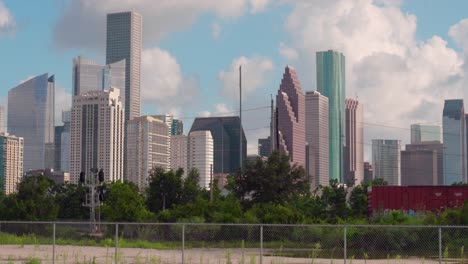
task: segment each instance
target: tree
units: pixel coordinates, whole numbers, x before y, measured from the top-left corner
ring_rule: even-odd
[[[268,202],[278,203],[289,200],[295,197],[309,194],[309,186],[305,175],[305,171],[302,167],[295,165],[291,166],[290,161],[288,156],[275,151],[264,161],[260,158],[253,162],[247,162],[242,172],[238,174],[233,175],[229,184],[228,189],[234,192],[242,201],[249,197],[253,203],[270,203]]]
[[[350,213],[352,217],[359,218],[365,218],[367,217],[368,207],[367,190],[367,186],[359,185],[355,187],[354,187],[351,193],[349,201],[350,209]]]
[[[72,219],[76,220],[89,219],[89,208],[83,206],[83,202],[86,194],[86,188],[81,185],[67,184],[63,184],[54,186],[55,200],[59,207],[58,219]]]
[[[183,170],[180,169],[175,172],[172,169],[166,172],[163,168],[156,167],[151,170],[149,177],[149,186],[146,191],[147,195],[147,203],[148,209],[152,212],[156,213],[160,210],[164,210],[180,203],[181,198],[182,194],[182,180]]]
[[[327,210],[329,221],[334,222],[338,221],[340,219],[345,219],[348,215],[348,207],[346,201],[346,191],[344,185],[339,183],[335,178],[334,180],[330,180],[330,185],[323,187],[322,194],[321,198],[326,205],[327,203]]]
[[[201,189],[199,185],[200,178],[198,170],[194,168],[195,169],[191,169],[187,176],[183,181],[183,185],[181,195],[181,204],[193,203],[196,199],[201,193]],[[176,176],[178,173],[180,172],[176,172]]]
[[[116,221],[139,222],[143,221],[149,218],[150,214],[147,208],[146,210],[144,197],[140,194],[138,188],[134,183],[125,181],[126,182],[115,182],[109,185],[104,204],[102,208],[103,217],[108,221]]]

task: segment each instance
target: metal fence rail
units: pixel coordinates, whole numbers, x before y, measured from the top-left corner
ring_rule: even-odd
[[[36,261],[44,263],[206,263],[246,264],[251,263],[368,263],[468,263],[468,226],[351,225],[301,225],[255,224],[173,223],[115,223],[103,222],[91,233],[89,222],[48,222],[0,221],[0,263],[26,263]]]

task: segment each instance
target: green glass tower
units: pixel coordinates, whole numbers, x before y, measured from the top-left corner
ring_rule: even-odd
[[[344,171],[343,166],[343,148],[345,144],[345,87],[345,57],[342,53],[331,50],[318,52],[316,54],[317,91],[329,98],[329,175],[330,179],[336,179],[343,183],[343,175]]]

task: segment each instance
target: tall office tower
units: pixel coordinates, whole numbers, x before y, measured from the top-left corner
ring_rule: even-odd
[[[123,156],[124,112],[122,103],[120,100],[120,90],[112,88],[110,90],[100,91],[90,91],[73,97],[73,101],[71,117],[70,175],[71,183],[78,183],[80,173],[83,172],[89,176],[92,169],[102,169],[104,173],[104,178],[106,182],[122,181],[123,177]]]
[[[171,131],[171,135],[182,135],[183,133],[183,122],[182,120],[174,119],[172,120]]]
[[[305,114],[306,136],[306,141],[309,147],[309,176],[312,181],[312,190],[321,185],[324,186],[329,186],[329,121],[328,98],[315,91],[312,92],[306,92],[305,99]]]
[[[210,131],[214,142],[214,153],[217,153],[214,157],[214,164],[213,173],[217,174],[220,173],[238,173],[240,166],[240,133],[239,135],[240,119],[238,116],[232,116],[230,117],[200,117],[195,119],[190,130],[190,133],[196,131]],[[244,162],[247,157],[247,143],[244,131],[242,128],[242,155]]]
[[[106,64],[114,63],[125,59],[125,89],[122,90],[122,97],[124,102],[125,112],[125,120],[131,120],[132,118],[140,116],[141,107],[140,94],[141,72],[142,29],[142,16],[135,12],[108,13],[107,18],[106,47]]]
[[[194,168],[198,170],[200,178],[199,185],[201,188],[210,189],[211,172],[211,168],[214,162],[214,143],[213,138],[210,131],[193,131],[188,135],[189,143],[189,150],[188,169],[193,169]]]
[[[26,172],[30,170],[49,168],[53,168],[54,164],[54,115],[55,81],[53,75],[49,77],[46,73],[30,79],[11,89],[8,94],[8,133],[24,138],[24,154],[23,171]]]
[[[171,136],[171,141],[170,145],[171,153],[171,168],[174,172],[175,171],[181,168],[185,171],[184,172],[183,176],[187,175],[188,173],[188,166],[187,168],[188,162],[188,137],[185,135],[173,135],[175,136]]]
[[[61,154],[60,161],[61,161],[60,166],[60,170],[66,172],[70,172],[70,143],[71,145],[70,138],[70,132],[71,114],[71,110],[67,110],[62,112],[62,121],[64,125],[64,130],[61,135],[61,145],[60,156]]]
[[[272,151],[271,148],[271,138],[269,137],[265,138],[262,138],[258,139],[258,155],[261,157],[268,157]]]
[[[5,110],[3,106],[0,106],[0,133],[5,132],[5,128],[4,130],[5,124],[5,119],[4,121],[5,115]]]
[[[466,136],[465,140],[466,144],[465,153],[466,151],[466,165],[467,163],[466,170],[466,179],[465,177],[466,181],[464,182],[468,183],[468,114],[465,115]]]
[[[368,162],[364,162],[364,182],[372,182],[373,180],[373,172],[372,165]]]
[[[329,99],[329,149],[330,153],[329,157],[330,175],[330,179],[337,179],[342,182],[344,181],[343,156],[343,148],[346,142],[345,135],[345,57],[342,53],[335,51],[330,50],[322,52],[317,52],[316,55],[317,90]]]
[[[142,191],[148,186],[149,174],[153,168],[158,167],[168,170],[170,169],[170,141],[168,133],[170,129],[165,122],[150,116],[135,117],[127,123],[127,153],[128,151],[127,170],[126,174],[128,180],[133,182],[138,186],[140,191]]]
[[[406,147],[406,151],[432,151],[436,153],[437,163],[437,179],[435,185],[443,185],[444,180],[443,173],[444,163],[444,159],[443,155],[444,145],[441,143],[437,141],[427,141],[417,144],[407,144]],[[402,169],[402,174],[403,172],[403,167]]]
[[[61,169],[61,144],[62,144],[61,140],[62,134],[64,131],[64,125],[60,125],[62,126],[55,126],[54,135],[54,164],[53,169],[56,170],[60,171]]]
[[[125,60],[118,61],[105,65],[101,65],[94,61],[84,57],[78,56],[73,59],[73,79],[72,83],[73,97],[89,91],[102,90],[108,90],[112,87],[123,90],[125,86]]]
[[[24,151],[23,138],[10,135],[6,133],[0,133],[0,157],[2,161],[0,164],[0,188],[6,195],[17,192],[17,186],[21,180],[23,176],[23,159]]]
[[[377,139],[372,141],[372,160],[374,180],[380,178],[386,181],[389,185],[393,185],[397,186],[401,185],[401,172],[400,168],[401,164],[401,140],[389,140]]]
[[[433,150],[425,149],[415,149],[409,150],[408,147],[405,151],[401,151],[401,185],[406,186],[412,186],[429,185],[427,186],[437,185],[438,177],[438,166],[437,151]]]
[[[277,136],[278,150],[290,156],[290,162],[305,167],[306,163],[305,156],[305,97],[298,79],[295,69],[287,65],[276,97],[276,108],[277,122],[276,127],[277,131],[276,134]]]
[[[418,144],[424,142],[442,142],[442,126],[440,125],[424,124],[411,124],[411,144]]]
[[[443,133],[444,155],[444,185],[450,185],[457,182],[467,182],[467,146],[465,141],[467,140],[466,133],[466,120],[463,100],[445,100],[443,112]]]
[[[347,184],[354,185],[359,185],[364,179],[364,152],[363,144],[364,140],[363,117],[363,107],[357,100],[349,99],[345,99],[345,116],[346,124],[345,128],[346,136],[346,145],[344,149],[344,179]]]

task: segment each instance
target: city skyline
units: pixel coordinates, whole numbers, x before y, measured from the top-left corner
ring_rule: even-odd
[[[392,9],[399,15],[394,17],[395,25],[389,25],[384,17],[378,17],[378,25],[388,27],[386,31],[403,34],[398,42],[383,31],[377,31],[386,43],[376,41],[371,26],[359,23],[355,25],[365,33],[362,38],[373,45],[369,52],[382,52],[386,56],[378,57],[350,48],[363,44],[351,35],[328,36],[324,33],[312,31],[318,37],[306,48],[304,44],[312,40],[302,37],[298,17],[306,26],[315,20],[327,22],[327,18],[314,12],[304,13],[312,8],[304,3],[275,5],[272,1],[264,6],[244,6],[244,11],[238,6],[217,9],[210,4],[195,11],[207,10],[209,14],[190,21],[183,21],[179,28],[166,23],[156,27],[166,34],[159,36],[151,22],[157,21],[159,14],[149,12],[159,6],[146,0],[133,7],[123,4],[118,7],[112,3],[104,13],[102,5],[98,5],[92,10],[73,3],[64,4],[60,10],[50,2],[42,4],[36,8],[51,13],[50,18],[41,22],[42,28],[35,31],[49,34],[33,35],[32,31],[37,26],[23,22],[28,21],[37,22],[38,17],[22,8],[22,4],[7,0],[2,2],[10,14],[15,26],[1,27],[2,40],[1,47],[16,55],[20,65],[2,69],[6,74],[0,78],[5,87],[0,92],[15,86],[19,81],[46,71],[55,73],[58,79],[57,104],[70,106],[71,99],[64,100],[62,95],[71,93],[70,61],[74,56],[83,55],[104,63],[105,44],[106,14],[127,9],[141,12],[144,21],[151,23],[143,31],[142,72],[142,94],[143,114],[174,113],[178,117],[191,117],[206,113],[232,112],[237,110],[236,98],[232,93],[233,82],[231,65],[244,64],[246,92],[246,109],[269,104],[267,95],[274,92],[278,74],[285,64],[292,64],[300,73],[299,78],[305,91],[315,90],[314,66],[315,52],[332,48],[343,52],[347,58],[348,97],[353,98],[357,96],[366,108],[365,121],[371,124],[390,124],[394,127],[408,128],[410,123],[442,123],[438,111],[442,109],[444,103],[434,98],[453,99],[463,97],[460,91],[463,82],[461,64],[464,60],[463,51],[464,13],[452,12],[450,18],[429,16],[423,9],[426,5],[407,1],[387,7],[368,1],[358,3],[362,17],[368,17],[372,14],[388,14]],[[427,58],[426,50],[445,57],[446,63],[438,66],[429,60],[429,65],[436,65],[437,75],[424,68],[424,72],[433,77],[420,83],[416,81],[417,72],[405,67],[405,74],[401,79],[414,83],[414,87],[392,82],[393,69],[383,65],[404,65],[409,62],[420,63]],[[283,29],[278,34],[269,29],[266,33],[271,37],[265,42],[261,40],[248,46],[244,45],[232,52],[227,52],[231,46],[227,43],[234,37],[242,37],[239,29],[251,23],[258,23],[261,28],[270,28],[271,21]],[[243,120],[249,145],[248,152],[255,153],[257,139],[268,135],[268,122],[269,110],[255,110]],[[401,139],[406,143],[410,140],[406,129],[390,129],[367,125],[365,129],[366,160],[370,160],[370,139],[379,137]],[[205,69],[195,66],[198,56],[205,56],[215,48],[220,48],[221,56],[214,60],[209,55],[205,61],[211,65]],[[383,88],[392,85],[395,93],[409,89],[416,95],[411,98],[388,96],[386,91],[376,89],[381,83]],[[15,51],[28,36],[35,36],[39,46],[23,50],[20,57]],[[79,13],[77,24],[94,25],[86,28],[85,32],[73,30],[74,26],[70,24],[67,15]],[[345,4],[344,0],[317,5],[317,10],[337,10]],[[182,44],[194,39],[196,35],[200,40],[194,42],[195,47],[202,49],[197,54],[187,54]],[[386,73],[385,78],[375,80],[375,86],[368,86],[365,71],[372,73]],[[195,105],[187,100],[187,96],[194,102],[200,102],[200,96],[192,98],[192,90],[183,87],[194,87],[206,103]],[[401,106],[398,110],[388,114],[382,110],[394,104]],[[371,64],[389,57],[394,59],[395,64]],[[425,89],[449,79],[459,81],[430,89]],[[345,13],[325,13],[348,22]],[[159,73],[168,69],[167,76],[175,76],[175,82],[170,82]],[[162,85],[172,92],[167,96],[156,92]],[[429,9],[448,12],[443,5],[436,3]],[[225,14],[234,16],[234,25],[225,22]],[[331,23],[330,28],[345,32],[346,28]],[[194,118],[184,119],[186,132]],[[145,72],[153,72],[156,78],[143,77]],[[257,34],[256,27],[248,30],[245,34]],[[50,59],[47,63],[39,63],[47,54]],[[264,96],[256,101],[249,98],[257,98],[261,90]],[[7,61],[13,62],[11,54],[5,54]],[[432,90],[432,95],[425,96],[424,90]],[[171,102],[173,107],[163,106],[165,101]],[[381,98],[375,95],[378,91],[385,93]],[[264,125],[257,121],[265,116]],[[462,1],[451,4],[465,6]],[[266,45],[274,37],[274,45]],[[376,104],[369,100],[375,98],[380,104]],[[409,52],[410,48],[416,48],[416,53]],[[166,108],[155,109],[154,104]],[[23,62],[25,58],[30,58],[27,64]],[[82,21],[88,15],[90,21]],[[46,49],[47,44],[55,48]],[[40,46],[44,51],[38,52]],[[95,35],[96,30],[101,36]],[[80,32],[78,39],[76,32]]]

